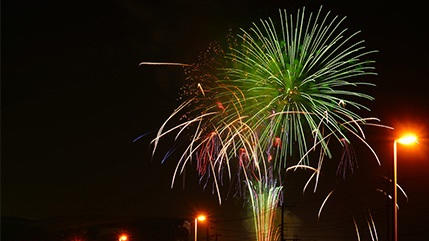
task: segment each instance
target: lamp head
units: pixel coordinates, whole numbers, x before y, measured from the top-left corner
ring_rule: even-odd
[[[401,144],[406,145],[411,145],[416,144],[418,143],[418,139],[416,135],[412,133],[406,133],[398,139],[396,141]]]
[[[198,221],[205,221],[206,220],[206,216],[204,215],[199,215],[197,218]]]

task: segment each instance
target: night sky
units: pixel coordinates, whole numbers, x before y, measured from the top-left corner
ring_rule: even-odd
[[[361,39],[365,39],[368,48],[381,51],[374,55],[378,76],[367,78],[378,86],[367,90],[377,99],[369,104],[373,112],[365,114],[379,117],[383,123],[399,128],[410,127],[417,129],[421,137],[420,145],[410,150],[399,148],[399,182],[407,191],[409,202],[402,202],[399,214],[401,240],[421,240],[428,237],[429,170],[428,147],[429,119],[428,75],[429,63],[427,13],[419,1],[404,1],[400,3],[372,1],[261,1],[254,3],[224,1],[176,1],[153,4],[135,0],[99,1],[9,1],[2,1],[1,101],[2,105],[1,188],[1,216],[42,219],[131,216],[148,217],[191,217],[199,210],[208,210],[209,214],[220,219],[238,219],[247,215],[240,201],[230,198],[220,208],[210,190],[202,190],[192,173],[187,180],[185,188],[178,184],[172,191],[169,187],[174,161],[174,156],[163,165],[158,164],[171,143],[165,142],[157,155],[151,158],[149,139],[178,104],[177,97],[184,78],[183,69],[171,67],[138,67],[140,61],[158,61],[190,63],[213,41],[222,41],[228,30],[249,26],[250,22],[270,16],[276,18],[279,8],[287,8],[290,12],[304,6],[315,12],[320,5],[338,15],[348,17],[345,25],[353,31],[362,30]],[[395,132],[371,129],[368,133],[369,141],[380,155],[383,166],[363,164],[371,174],[390,175],[391,145]],[[314,230],[321,196],[308,194],[304,196],[286,199],[296,207],[289,210],[297,216],[307,213],[301,217],[302,223],[315,221],[310,225]],[[286,184],[297,196],[302,186]],[[145,133],[150,135],[133,144],[133,139]],[[340,213],[332,206],[327,206],[326,212]],[[380,222],[381,230],[385,224]]]

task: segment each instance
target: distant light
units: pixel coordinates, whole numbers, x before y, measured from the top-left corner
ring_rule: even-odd
[[[119,241],[127,241],[128,240],[128,236],[126,234],[122,234],[121,236],[120,234]]]
[[[412,145],[417,143],[417,136],[415,134],[409,133],[407,134],[406,134],[398,139],[397,140],[398,143],[405,145]]]
[[[206,220],[206,216],[204,215],[200,215],[197,217],[198,221],[205,221]]]

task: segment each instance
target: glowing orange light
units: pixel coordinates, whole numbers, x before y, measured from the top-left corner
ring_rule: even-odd
[[[121,236],[120,234],[119,241],[127,241],[128,240],[128,236],[124,234],[122,234]]]
[[[198,221],[205,221],[206,220],[206,216],[204,215],[199,215],[197,218]]]
[[[416,135],[412,133],[408,133],[404,135],[398,139],[397,140],[398,143],[405,145],[412,145],[417,143],[417,139],[418,140]]]

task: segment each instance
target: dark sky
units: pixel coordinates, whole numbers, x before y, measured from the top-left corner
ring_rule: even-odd
[[[370,77],[378,86],[368,91],[377,98],[370,105],[373,111],[371,115],[380,117],[383,123],[397,127],[414,126],[425,138],[429,130],[428,71],[429,67],[427,13],[419,1],[404,1],[400,3],[372,1],[260,1],[256,3],[239,3],[212,1],[177,1],[148,4],[143,1],[129,0],[119,1],[8,1],[2,1],[2,50],[1,54],[2,106],[2,216],[44,218],[100,215],[113,216],[162,216],[181,217],[188,216],[199,209],[209,209],[215,215],[225,217],[240,217],[243,211],[227,212],[241,206],[238,201],[227,200],[225,208],[218,208],[214,196],[193,183],[192,176],[188,181],[189,185],[183,190],[179,187],[169,190],[172,161],[163,166],[158,164],[162,156],[158,155],[151,161],[148,141],[132,143],[134,138],[146,132],[156,130],[178,103],[176,97],[185,76],[180,68],[137,67],[140,61],[192,62],[211,41],[222,40],[229,28],[235,29],[246,26],[261,17],[276,16],[278,7],[294,10],[304,5],[315,12],[320,4],[334,13],[349,16],[346,24],[352,30],[362,30],[361,38],[366,39],[368,48],[381,51],[375,55],[378,77]],[[410,240],[420,240],[424,235],[423,220],[429,213],[428,177],[427,141],[423,139],[418,150],[409,151],[400,149],[399,180],[408,191],[410,200],[401,211],[402,222],[413,228],[402,234]],[[391,158],[390,141],[395,133],[384,131],[369,132],[369,140],[380,154],[384,167],[375,170],[386,176]]]

